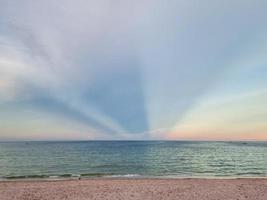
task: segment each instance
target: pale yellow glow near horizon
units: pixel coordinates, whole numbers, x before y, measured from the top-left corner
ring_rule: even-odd
[[[184,118],[176,125],[174,129],[167,134],[167,139],[186,140],[244,140],[263,141],[267,141],[267,113],[266,109],[267,105],[267,93],[265,90],[264,92],[254,93],[223,101],[220,103],[207,103],[203,102],[188,112]]]

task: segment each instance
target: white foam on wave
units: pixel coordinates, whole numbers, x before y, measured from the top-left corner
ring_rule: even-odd
[[[48,177],[50,178],[59,178],[59,176],[53,175],[51,176]]]
[[[141,175],[139,174],[126,174],[122,175],[112,175],[107,177],[116,177],[114,178],[119,177],[131,178],[132,176],[132,178],[137,177],[141,177]]]
[[[81,177],[81,175],[79,174],[72,174],[71,177]]]

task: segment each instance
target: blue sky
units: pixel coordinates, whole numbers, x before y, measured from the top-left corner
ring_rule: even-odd
[[[87,1],[82,0],[36,1],[32,0],[18,1],[0,0],[1,5],[0,12],[0,140],[39,140],[104,139],[182,139],[213,140],[267,140],[267,56],[267,16],[266,12],[267,2],[263,0],[246,1],[236,0],[215,1],[207,0],[202,1],[174,0],[121,1],[117,0]]]

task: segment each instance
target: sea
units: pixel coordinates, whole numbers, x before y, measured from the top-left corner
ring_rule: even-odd
[[[208,142],[186,141],[68,141],[52,142],[48,142],[0,142],[0,179],[21,179],[44,178],[48,179],[65,178],[117,177],[156,177],[185,178],[192,177],[215,178],[267,177],[267,142]]]

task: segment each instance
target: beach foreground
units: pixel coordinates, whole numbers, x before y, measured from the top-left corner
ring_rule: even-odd
[[[0,200],[83,200],[135,200],[139,199],[154,200],[170,200],[174,199],[185,200],[193,200],[191,199],[203,200],[263,200],[267,199],[267,179],[184,179],[103,179],[72,180],[50,181],[6,181],[0,182]]]

